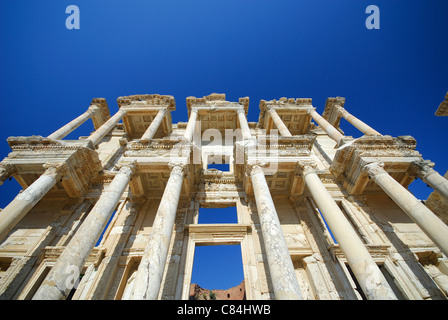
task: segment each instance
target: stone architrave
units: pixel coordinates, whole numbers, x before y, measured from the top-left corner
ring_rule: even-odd
[[[441,250],[444,254],[448,256],[448,226],[442,222],[439,218],[411,193],[387,173],[383,168],[384,164],[380,162],[375,162],[364,165],[363,169],[389,196],[422,230]]]
[[[91,105],[86,112],[85,112],[67,124],[48,136],[49,139],[58,140],[62,139],[73,131],[81,125],[86,121],[97,114],[97,113],[101,111],[99,107],[95,105]]]
[[[298,163],[302,170],[305,183],[325,220],[346,258],[366,297],[370,300],[394,300],[397,298],[365,246],[330,194],[327,190],[317,174],[314,168],[316,164],[312,161],[303,161]]]
[[[124,164],[117,173],[105,192],[103,192],[99,199],[66,247],[35,294],[32,300],[65,300],[73,287],[73,282],[76,281],[73,277],[80,274],[86,260],[94,247],[117,205],[123,193],[128,186],[130,180],[135,170],[135,162],[128,164]]]
[[[18,194],[12,202],[1,211],[0,218],[0,242],[14,227],[47,193],[64,175],[67,169],[67,165],[63,162],[61,163],[50,163],[44,164],[46,171],[41,176],[22,192]]]
[[[302,300],[301,291],[297,279],[289,252],[277,214],[263,170],[259,164],[252,164],[247,167],[252,183],[259,217],[262,231],[265,250],[269,267],[269,271],[274,291],[275,299],[280,300]]]
[[[185,164],[181,163],[171,164],[172,169],[166,186],[154,221],[152,227],[148,242],[138,268],[136,276],[130,297],[131,300],[156,300],[158,296],[163,276],[175,220],[184,177]]]

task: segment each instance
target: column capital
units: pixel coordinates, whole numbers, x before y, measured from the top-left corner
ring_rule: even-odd
[[[344,114],[348,114],[348,112],[343,106],[339,104],[335,104],[334,107],[337,114],[341,116],[344,116]]]
[[[384,169],[384,163],[380,161],[376,162],[368,163],[361,167],[362,172],[366,173],[367,174],[372,178],[375,178],[376,175],[387,173]]]
[[[0,162],[0,185],[2,185],[4,181],[10,177],[17,171],[14,165],[7,163]]]
[[[1,177],[5,176],[5,179],[13,174],[17,171],[14,165],[13,165],[9,163],[0,162],[0,180],[1,178]]]
[[[250,176],[251,175],[257,173],[262,173],[264,176],[264,172],[262,168],[268,165],[269,164],[263,161],[251,161],[246,164],[246,174]]]
[[[236,110],[237,114],[241,114],[245,115],[246,112],[245,111],[244,107],[237,107]]]
[[[410,167],[412,174],[417,175],[415,176],[423,177],[430,173],[434,172],[433,168],[435,164],[435,163],[429,160],[425,160],[421,159],[422,160],[413,161],[410,165]]]
[[[91,117],[95,115],[99,112],[101,112],[101,108],[98,106],[94,104],[92,105],[90,105],[87,111]]]
[[[119,164],[115,165],[115,168],[119,170],[119,173],[122,173],[128,175],[129,177],[133,176],[136,172],[137,170],[137,162],[138,161],[134,160],[133,161],[125,163],[117,163]]]
[[[69,167],[66,162],[48,162],[44,164],[43,163],[43,167],[47,170],[42,174],[49,176],[56,180],[58,180],[68,174]]]
[[[311,114],[316,113],[315,107],[314,107],[307,109],[306,112],[308,115],[313,115]]]
[[[184,162],[180,162],[180,161],[178,162],[169,162],[168,165],[171,169],[171,174],[177,174],[183,176],[187,173],[185,171],[186,167],[186,163]]]
[[[312,172],[316,172],[317,163],[313,160],[301,160],[296,163],[296,168],[295,173],[298,175],[305,175]]]

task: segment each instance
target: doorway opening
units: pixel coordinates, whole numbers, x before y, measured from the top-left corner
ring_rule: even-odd
[[[241,245],[236,244],[234,245],[196,245],[195,250],[189,297],[190,300],[246,300],[243,265],[242,262]]]

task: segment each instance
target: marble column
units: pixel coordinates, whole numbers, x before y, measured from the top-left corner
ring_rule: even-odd
[[[254,193],[262,231],[262,235],[269,269],[270,276],[274,291],[275,299],[280,300],[302,300],[301,292],[289,252],[277,214],[273,200],[262,169],[260,165],[255,164],[248,166]]]
[[[442,196],[448,199],[448,180],[441,175],[436,171],[432,169],[434,163],[430,161],[420,160],[422,161],[416,161],[411,164],[415,171],[418,177],[435,190]]]
[[[250,128],[249,128],[244,108],[238,108],[237,111],[237,113],[241,130],[242,134],[243,140],[250,140],[251,138]]]
[[[159,110],[156,116],[140,139],[141,142],[147,142],[151,139],[152,139],[162,122],[167,112],[167,108],[165,107]]]
[[[104,136],[110,132],[113,128],[121,119],[126,113],[128,111],[121,109],[116,113],[116,114],[107,121],[99,128],[87,138],[87,139],[92,141],[93,145],[97,145]]]
[[[315,164],[312,162],[299,162],[299,166],[301,166],[303,171],[303,176],[306,185],[337,242],[344,254],[354,274],[367,298],[371,300],[395,300],[396,297],[380,270],[354,229],[330,194],[327,190],[314,169]]]
[[[46,171],[35,181],[27,188],[16,196],[14,200],[0,212],[0,241],[5,237],[26,214],[30,211],[65,174],[67,167],[65,163],[49,163],[44,165]]]
[[[135,170],[135,163],[123,164],[119,171],[107,188],[102,194],[95,205],[89,213],[64,250],[35,294],[32,300],[62,300],[66,299],[72,287],[73,276],[80,274],[85,263],[115,209],[123,193],[128,186],[130,180]]]
[[[190,114],[189,120],[184,134],[184,138],[190,141],[192,141],[197,119],[198,117],[198,109],[194,108],[192,108]]]
[[[366,135],[381,135],[381,134],[354,116],[352,115],[342,107],[341,106],[337,106],[337,111],[341,116],[358,129]]]
[[[280,117],[277,113],[275,109],[275,108],[270,107],[269,109],[268,107],[268,112],[270,115],[274,123],[279,131],[281,136],[287,137],[291,137],[292,135]]]
[[[9,163],[0,162],[0,185],[1,185],[16,172],[15,166]]]
[[[98,112],[101,111],[99,107],[95,105],[93,105],[88,108],[88,110],[81,115],[76,118],[50,135],[49,134],[48,138],[56,140],[58,140],[62,139],[73,131],[81,125],[86,121],[92,117]]]
[[[374,162],[363,166],[363,171],[367,173],[385,192],[422,230],[441,250],[444,254],[448,256],[448,226],[445,224],[419,200],[385,171],[382,163]]]
[[[318,125],[323,128],[325,132],[329,135],[330,138],[337,142],[339,142],[344,136],[335,128],[327,121],[321,116],[313,109],[310,109],[308,112]]]
[[[166,186],[154,221],[152,227],[150,236],[137,271],[130,297],[131,300],[157,300],[165,268],[170,243],[174,225],[184,177],[185,164],[172,164],[171,173]]]

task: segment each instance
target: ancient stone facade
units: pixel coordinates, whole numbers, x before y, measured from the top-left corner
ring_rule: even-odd
[[[308,98],[284,98],[261,102],[258,122],[247,122],[249,98],[240,98],[238,102],[228,102],[224,94],[187,98],[188,122],[172,123],[171,112],[177,108],[173,97],[154,94],[118,97],[119,111],[111,115],[105,99],[94,99],[87,111],[49,136],[11,137],[7,139],[12,151],[0,164],[0,183],[13,176],[23,188],[14,200],[0,212],[0,299],[189,299],[193,261],[196,245],[241,245],[246,299],[310,299],[314,300],[387,299],[446,299],[448,290],[448,226],[406,188],[415,178],[421,178],[444,198],[448,198],[448,181],[432,169],[433,164],[416,151],[416,140],[410,136],[393,137],[381,134],[346,110],[344,97],[328,98],[322,115],[318,114]],[[198,224],[199,208],[232,207],[237,211],[238,223]],[[88,119],[92,119],[94,130],[90,136],[72,140],[63,139]],[[361,131],[360,138],[346,137],[338,125],[343,118]],[[228,162],[229,170],[210,169],[210,163]]]

